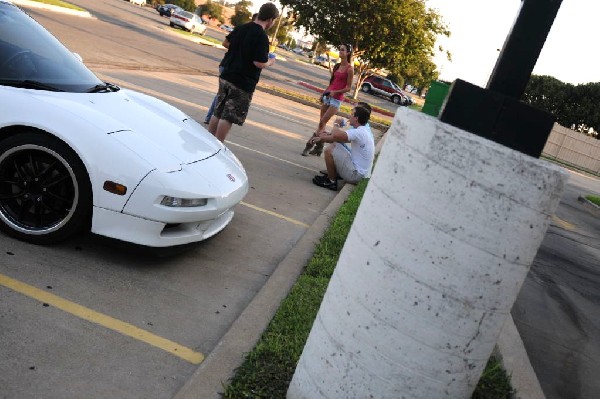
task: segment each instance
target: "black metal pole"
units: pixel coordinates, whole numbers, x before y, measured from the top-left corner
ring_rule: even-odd
[[[486,88],[511,98],[519,100],[522,96],[554,20],[563,0],[522,0],[520,11],[511,31],[508,36],[489,80]]]

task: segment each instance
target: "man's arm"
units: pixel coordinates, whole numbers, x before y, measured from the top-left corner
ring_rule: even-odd
[[[350,141],[346,132],[338,127],[334,127],[330,132],[322,132],[319,136],[311,138],[311,143],[319,143],[317,142],[326,143],[337,142],[346,143],[350,142]]]
[[[228,49],[229,49],[230,42],[229,41],[226,37],[225,40],[222,42],[222,46]]]
[[[264,62],[253,61],[254,64],[257,68],[262,69],[263,69],[270,66],[274,64],[275,60],[275,58],[269,58],[267,62],[263,63]]]

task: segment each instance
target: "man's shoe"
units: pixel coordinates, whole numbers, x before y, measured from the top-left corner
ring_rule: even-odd
[[[329,178],[325,176],[318,175],[313,178],[313,183],[318,186],[330,189],[330,190],[337,191],[337,181],[333,181],[333,183]]]
[[[328,176],[328,174],[327,170],[320,170],[320,173],[323,175]],[[342,178],[338,175],[337,177],[336,175],[336,180],[342,180]]]

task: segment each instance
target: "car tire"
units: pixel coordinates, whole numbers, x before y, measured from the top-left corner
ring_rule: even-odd
[[[363,84],[361,88],[362,91],[366,93],[371,93],[371,86],[367,84]]]
[[[84,165],[75,152],[63,142],[53,137],[33,131],[24,131],[0,141],[0,230],[17,239],[37,244],[52,244],[63,240],[85,229],[90,229],[92,210],[92,193],[90,181]]]
[[[401,100],[400,96],[394,95],[390,98],[391,100],[394,104],[401,104]]]
[[[175,28],[175,24],[172,22],[170,22],[170,27]]]

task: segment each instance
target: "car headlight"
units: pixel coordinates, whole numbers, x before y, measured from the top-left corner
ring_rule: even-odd
[[[161,201],[161,205],[172,207],[199,207],[207,205],[208,199],[206,198],[180,198],[168,196],[164,196]]]

